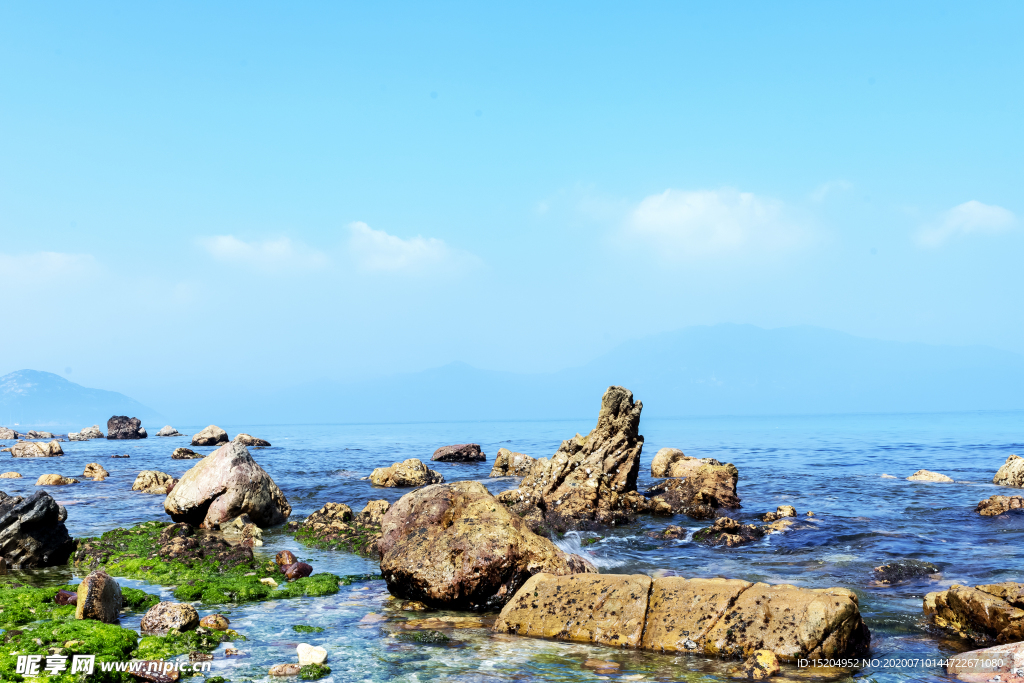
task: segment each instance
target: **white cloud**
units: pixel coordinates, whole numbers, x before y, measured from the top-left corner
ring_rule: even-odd
[[[54,282],[80,278],[98,274],[100,270],[93,257],[87,254],[74,254],[55,252],[36,252],[27,254],[17,255],[0,254],[0,269],[7,284],[39,281]]]
[[[916,235],[918,244],[923,247],[934,248],[941,246],[950,239],[958,235],[967,235],[977,233],[987,233],[992,234],[1006,231],[1013,227],[1015,220],[1014,214],[1005,208],[993,205],[987,205],[977,201],[971,200],[946,211],[936,224],[922,227]]]
[[[318,269],[328,265],[329,259],[326,255],[300,243],[294,243],[287,237],[259,242],[245,242],[231,235],[224,235],[202,238],[198,241],[212,257],[220,261],[245,265],[260,269],[276,271],[302,271],[310,269]]]
[[[760,253],[785,251],[802,245],[808,238],[807,231],[788,218],[786,209],[782,202],[729,188],[718,190],[685,191],[670,189],[642,200],[627,217],[625,234],[632,241],[646,242],[665,257],[682,259],[755,252]]]
[[[843,180],[834,180],[822,184],[811,193],[810,197],[813,202],[821,202],[825,200],[828,195],[838,192],[850,191],[854,187],[850,182]]]
[[[436,267],[467,266],[476,264],[479,260],[471,254],[450,248],[444,241],[434,238],[416,237],[405,239],[389,234],[382,230],[375,230],[363,222],[354,222],[348,226],[350,233],[349,248],[359,267],[365,270],[394,272],[401,271],[416,271]]]

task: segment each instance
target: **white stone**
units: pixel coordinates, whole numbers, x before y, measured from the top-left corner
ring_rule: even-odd
[[[305,666],[311,664],[322,664],[326,662],[327,658],[327,652],[325,648],[310,645],[305,643],[300,643],[297,647],[298,658],[300,666]]]

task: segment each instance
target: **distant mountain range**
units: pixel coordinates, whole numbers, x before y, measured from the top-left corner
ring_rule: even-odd
[[[83,387],[52,373],[33,370],[20,370],[0,377],[0,425],[22,431],[39,427],[75,431],[97,423],[105,433],[107,419],[114,415],[128,415],[155,422],[160,420],[160,415],[155,411],[120,393]]]

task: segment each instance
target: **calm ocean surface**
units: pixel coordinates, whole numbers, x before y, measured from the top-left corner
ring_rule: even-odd
[[[811,587],[843,586],[855,590],[872,636],[872,656],[938,657],[965,647],[928,627],[920,611],[923,594],[956,583],[974,584],[1024,580],[1024,515],[983,518],[973,511],[979,500],[1006,489],[990,483],[995,472],[1010,453],[1024,454],[1024,412],[792,417],[730,417],[640,421],[645,438],[640,487],[650,484],[650,461],[659,447],[678,447],[691,456],[716,458],[739,467],[740,520],[749,520],[784,503],[815,514],[807,528],[770,536],[755,544],[732,549],[703,547],[686,541],[655,542],[644,534],[675,523],[694,530],[703,525],[689,519],[644,517],[634,525],[607,531],[600,541],[581,550],[578,534],[556,540],[562,548],[588,556],[605,572],[717,576]],[[293,660],[299,640],[327,647],[333,681],[543,681],[728,679],[731,663],[512,637],[475,629],[455,630],[451,644],[436,646],[397,643],[380,635],[380,626],[358,623],[369,612],[381,613],[388,596],[382,580],[348,586],[335,596],[264,603],[220,610],[249,641],[236,644],[245,656],[215,659],[214,672],[235,681],[265,680],[269,665]],[[550,456],[564,438],[590,431],[597,419],[573,421],[291,426],[220,425],[232,436],[243,431],[270,441],[274,447],[251,452],[283,490],[298,521],[327,502],[345,502],[358,512],[368,499],[397,500],[406,490],[376,488],[361,480],[375,468],[415,456],[426,462],[437,447],[452,443],[479,442],[489,459],[484,464],[432,464],[448,481],[477,479],[495,493],[517,485],[514,479],[487,480],[495,452],[502,446],[537,457]],[[109,479],[50,490],[69,510],[68,527],[74,537],[96,535],[112,528],[165,517],[161,497],[130,491],[138,471],[151,468],[179,477],[196,462],[170,459],[172,449],[189,444],[188,436],[120,442],[64,442],[64,458],[31,460],[0,454],[0,471],[18,470],[25,478],[0,481],[0,491],[27,496],[40,473],[80,476],[87,463],[97,461],[110,471]],[[286,547],[319,570],[347,574],[378,571],[375,562],[344,552],[308,550],[279,529],[266,532],[259,553],[270,557]],[[871,568],[897,558],[926,559],[942,568],[941,578],[891,587],[875,586]],[[842,675],[887,680],[945,678],[942,668],[882,667]],[[904,479],[920,468],[953,476],[955,484],[910,483]],[[619,662],[618,674],[601,676],[581,666],[588,658]],[[66,582],[73,576],[61,567],[26,576],[35,583]],[[293,624],[323,625],[325,632],[299,637],[290,629]],[[819,675],[789,667],[783,676],[803,680]],[[206,425],[178,425],[173,426],[190,436]],[[156,593],[161,589],[126,580]],[[152,435],[163,425],[146,424]],[[125,452],[130,459],[110,459]]]

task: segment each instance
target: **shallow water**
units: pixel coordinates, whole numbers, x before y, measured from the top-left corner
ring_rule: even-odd
[[[796,506],[803,526],[736,549],[708,548],[686,541],[655,542],[644,534],[674,523],[693,530],[703,525],[687,518],[642,518],[638,523],[602,533],[598,542],[582,546],[580,541],[597,533],[569,534],[555,541],[565,549],[589,556],[603,572],[719,576],[811,587],[845,586],[856,591],[872,637],[872,657],[938,657],[966,646],[929,628],[920,611],[923,594],[957,582],[971,584],[1024,579],[1024,515],[983,518],[973,511],[979,500],[1006,490],[991,484],[992,476],[1009,454],[1024,451],[1024,412],[917,415],[641,420],[645,437],[640,486],[650,485],[650,461],[659,447],[680,447],[690,456],[716,458],[739,467],[740,519],[751,519],[784,503]],[[483,629],[453,629],[451,644],[436,646],[402,644],[382,634],[381,624],[359,623],[371,611],[392,620],[438,615],[396,612],[381,580],[344,587],[338,595],[244,605],[222,610],[249,641],[235,644],[242,656],[215,658],[214,671],[234,681],[265,680],[270,664],[295,660],[294,647],[302,641],[327,647],[333,672],[328,681],[579,681],[600,679],[666,681],[728,678],[733,663],[494,635]],[[405,490],[375,488],[363,479],[372,469],[414,456],[426,462],[435,448],[451,443],[479,442],[488,457],[486,464],[434,464],[447,480],[480,479],[493,493],[516,486],[517,479],[486,480],[499,446],[541,457],[554,453],[561,440],[593,428],[593,420],[537,422],[483,422],[432,424],[275,426],[221,425],[232,435],[242,430],[273,442],[272,448],[251,451],[287,495],[297,521],[329,501],[347,503],[357,511],[370,499],[398,500]],[[157,469],[178,477],[196,462],[169,458],[173,448],[188,445],[189,437],[151,438],[139,442],[65,442],[63,459],[16,459],[0,454],[0,471],[17,470],[24,479],[0,480],[0,489],[10,494],[31,494],[36,477],[47,472],[79,477],[86,463],[99,461],[112,475],[106,479],[50,490],[68,508],[68,528],[76,538],[164,516],[161,497],[129,490],[139,470]],[[376,572],[376,563],[346,552],[308,550],[279,529],[266,532],[259,553],[269,556],[286,547],[320,570],[343,574]],[[942,569],[941,577],[892,587],[874,585],[872,567],[904,556],[933,562]],[[942,668],[880,666],[851,673],[785,667],[785,678],[869,677],[880,680],[945,678]],[[911,483],[904,478],[923,467],[956,478],[956,484]],[[26,575],[33,583],[65,582],[71,573],[65,567]],[[617,662],[617,673],[596,672],[583,666],[587,659]],[[324,633],[296,635],[292,624],[322,625]],[[190,435],[206,425],[174,426]],[[163,589],[129,581],[130,585],[168,594]]]

